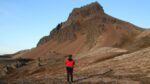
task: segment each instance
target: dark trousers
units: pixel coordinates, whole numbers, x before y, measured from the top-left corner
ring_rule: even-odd
[[[70,81],[73,82],[73,68],[71,67],[66,67],[67,73],[67,81],[70,82]]]

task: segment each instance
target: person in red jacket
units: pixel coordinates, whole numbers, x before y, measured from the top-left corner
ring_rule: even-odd
[[[65,61],[66,68],[67,74],[67,81],[69,82],[73,82],[73,70],[75,63],[76,62],[72,59],[72,55],[69,55],[67,59]],[[71,77],[71,81],[70,79]]]

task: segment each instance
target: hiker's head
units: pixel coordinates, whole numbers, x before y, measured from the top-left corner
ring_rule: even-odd
[[[72,55],[70,55],[72,54],[68,55],[68,59],[72,59]]]

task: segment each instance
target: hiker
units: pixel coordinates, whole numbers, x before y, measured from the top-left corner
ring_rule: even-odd
[[[67,81],[69,82],[73,82],[73,70],[75,63],[76,62],[72,59],[72,55],[68,55],[68,57],[65,61],[66,68],[67,74]]]

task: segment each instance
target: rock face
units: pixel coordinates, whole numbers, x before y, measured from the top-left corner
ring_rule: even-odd
[[[104,11],[102,7],[99,3],[95,2],[93,3],[92,3],[83,7],[79,8],[77,8],[73,9],[72,13],[70,14],[68,20],[72,22],[75,21],[79,21],[84,19],[90,16],[92,16],[96,14],[100,14],[103,15],[104,13]]]

